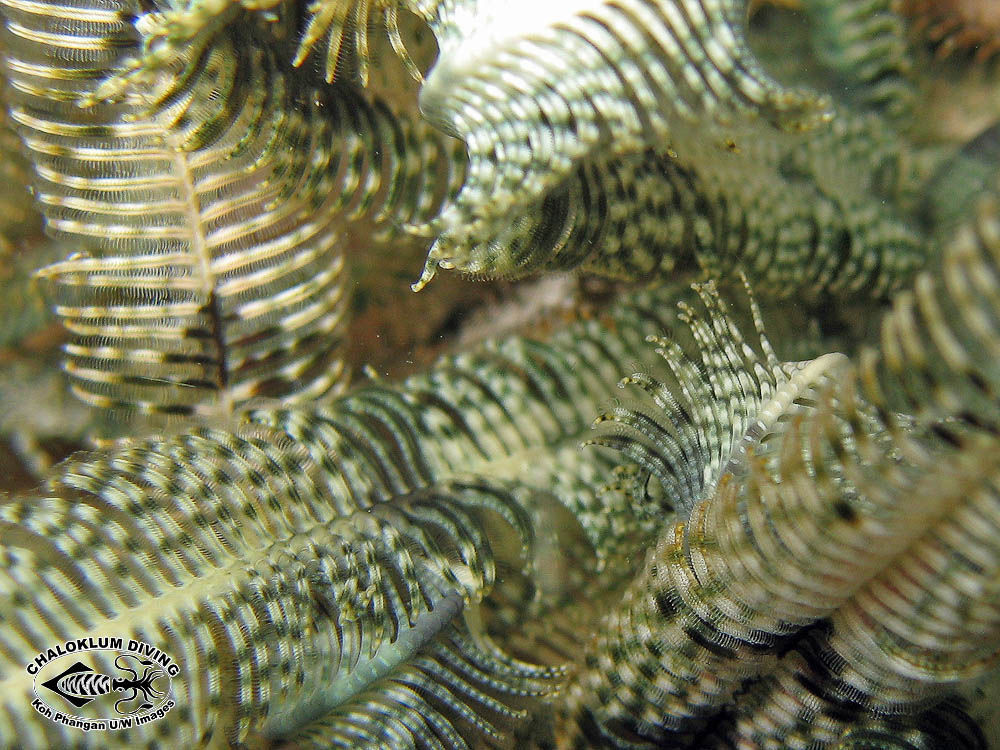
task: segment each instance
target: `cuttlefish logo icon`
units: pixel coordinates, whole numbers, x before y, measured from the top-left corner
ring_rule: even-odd
[[[31,704],[40,714],[57,723],[87,731],[125,729],[145,724],[163,717],[175,704],[170,695],[170,680],[179,673],[179,668],[172,658],[158,648],[137,640],[117,637],[92,637],[62,643],[39,654],[25,669],[34,677],[35,700]]]
[[[120,714],[132,714],[152,708],[154,704],[151,700],[164,697],[164,693],[155,689],[152,683],[167,674],[151,661],[122,653],[115,660],[115,667],[131,675],[123,679],[96,672],[90,667],[78,661],[60,674],[42,683],[43,687],[47,688],[78,708],[83,706],[97,698],[118,691],[131,693],[115,702],[115,711]],[[141,678],[137,671],[127,666],[128,660],[135,660],[143,671]],[[143,699],[131,710],[127,707],[135,702],[140,693]]]

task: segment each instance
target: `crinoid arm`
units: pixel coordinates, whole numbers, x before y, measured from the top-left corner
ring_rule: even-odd
[[[609,278],[655,282],[700,265],[708,277],[724,279],[744,270],[761,294],[812,300],[828,294],[884,296],[906,283],[928,254],[923,229],[904,208],[920,182],[907,173],[906,154],[879,118],[841,110],[836,121],[791,139],[764,125],[732,127],[732,149],[687,137],[685,154],[669,148],[650,148],[623,155],[602,154],[583,160],[568,176],[494,234],[478,236],[462,249],[463,262],[441,261],[474,276],[518,278],[545,270],[577,268]],[[430,251],[429,268],[439,261],[445,239],[438,238]]]
[[[994,669],[1000,646],[996,583],[1000,560],[994,540],[999,523],[1000,451],[995,358],[1000,297],[996,274],[1000,245],[995,206],[986,206],[978,223],[965,229],[944,255],[940,275],[921,274],[884,320],[880,352],[868,351],[852,364],[841,354],[763,370],[755,357],[732,356],[742,348],[718,311],[705,323],[689,314],[702,365],[694,369],[675,346],[662,347],[672,370],[670,379],[628,378],[649,394],[655,407],[623,409],[603,420],[603,438],[654,474],[689,513],[664,531],[642,577],[631,587],[569,682],[567,704],[560,708],[564,748],[588,741],[605,746],[828,747],[891,716],[901,732],[922,725],[924,712],[952,687]],[[740,394],[738,412],[727,411],[722,386]],[[760,393],[763,371],[774,384],[756,403],[745,394]],[[981,734],[972,728],[969,747],[984,747]],[[961,734],[962,714],[957,708],[952,728]]]
[[[204,45],[186,44],[150,82],[135,81],[125,100],[79,107],[80,98],[92,94],[142,46],[141,22],[123,23],[119,17],[137,15],[138,7],[123,0],[90,28],[93,42],[64,61],[64,51],[78,45],[77,36],[50,30],[72,27],[77,9],[60,6],[8,4],[11,116],[35,171],[35,192],[49,232],[76,249],[68,258],[42,269],[56,312],[72,335],[64,363],[76,394],[93,405],[160,415],[226,414],[258,395],[302,402],[342,390],[347,376],[340,355],[347,308],[345,234],[348,224],[365,218],[385,235],[433,214],[461,178],[464,155],[428,125],[397,117],[384,102],[347,84],[322,89],[294,74],[267,43],[267,25],[251,14],[218,29]]]
[[[199,428],[178,435],[125,442],[106,453],[81,454],[53,471],[37,492],[0,503],[3,564],[0,568],[0,610],[8,620],[0,653],[9,694],[30,695],[31,676],[12,665],[27,661],[49,641],[116,626],[176,657],[182,671],[170,684],[176,706],[162,724],[148,723],[121,736],[125,742],[240,743],[256,738],[314,745],[327,736],[348,747],[369,742],[395,748],[473,744],[511,744],[514,731],[529,721],[528,709],[557,687],[563,670],[508,657],[486,634],[475,613],[505,572],[536,580],[540,561],[556,559],[550,518],[572,518],[595,560],[598,547],[609,557],[636,553],[657,519],[604,488],[614,463],[607,453],[577,450],[619,361],[646,361],[643,335],[666,326],[661,295],[648,295],[643,301],[610,311],[605,321],[584,321],[544,341],[510,337],[454,356],[399,386],[371,385],[321,407],[248,410],[235,430]],[[16,730],[26,746],[67,746],[75,732],[37,715],[26,700],[5,704],[0,721],[5,737]]]
[[[828,101],[822,96],[781,86],[759,67],[744,41],[740,3],[685,0],[616,3],[579,0],[538,4],[523,0],[517,4],[478,2],[471,10],[444,5],[429,22],[441,51],[420,93],[421,109],[429,120],[467,143],[470,163],[465,185],[428,229],[437,238],[419,285],[426,284],[437,266],[470,270],[469,246],[490,242],[589,158],[610,158],[671,143],[684,156],[676,132],[682,124],[725,124],[756,117],[781,130],[798,132],[815,127],[829,118]],[[512,269],[500,265],[479,271],[502,277]]]

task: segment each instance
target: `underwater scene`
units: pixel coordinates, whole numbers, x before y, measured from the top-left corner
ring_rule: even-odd
[[[0,142],[0,748],[481,749],[983,750],[1000,746],[1000,1],[985,0],[0,0],[3,105]]]

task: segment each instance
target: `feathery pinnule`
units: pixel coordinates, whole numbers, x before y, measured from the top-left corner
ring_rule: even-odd
[[[1000,50],[1000,12],[995,4],[986,0],[896,0],[896,5],[901,13],[909,17],[916,34],[924,36],[939,57],[945,57],[967,54],[979,62],[991,61]]]
[[[808,18],[819,61],[834,72],[836,95],[861,108],[877,110],[901,126],[905,126],[916,99],[914,67],[916,61],[909,44],[905,21],[897,11],[895,0],[803,0],[803,11]]]

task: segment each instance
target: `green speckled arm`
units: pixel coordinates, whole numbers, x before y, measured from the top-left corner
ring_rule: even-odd
[[[669,382],[633,375],[661,411],[627,408],[610,414],[607,441],[640,462],[689,515],[667,529],[617,611],[610,615],[567,689],[560,743],[566,747],[654,745],[665,742],[700,747],[699,732],[720,732],[728,738],[719,747],[828,747],[855,723],[883,713],[914,715],[945,688],[994,668],[1000,642],[1000,598],[997,593],[1000,455],[995,358],[1000,301],[997,273],[1000,242],[995,204],[985,204],[981,218],[959,235],[942,259],[940,277],[922,273],[884,319],[880,351],[866,350],[852,370],[845,356],[828,354],[807,363],[774,367],[749,351],[707,293],[708,321],[692,318],[702,366],[685,365],[685,353],[667,341],[662,348],[674,374]],[[736,717],[730,731],[718,729],[730,713]]]
[[[396,389],[374,385],[321,409],[248,412],[237,432],[204,429],[173,438],[138,441],[102,455],[78,457],[56,468],[39,494],[3,504],[1,609],[4,688],[20,697],[0,713],[2,735],[17,731],[29,746],[62,745],[71,737],[30,709],[31,680],[23,666],[51,643],[88,635],[119,633],[157,645],[182,664],[174,683],[177,705],[168,718],[118,738],[133,743],[166,739],[184,745],[240,742],[263,734],[286,733],[369,687],[395,668],[371,666],[368,677],[350,677],[359,660],[396,653],[400,665],[436,634],[458,638],[453,620],[491,588],[496,524],[514,529],[518,549],[532,549],[545,502],[560,502],[578,516],[593,546],[630,543],[634,549],[649,532],[649,519],[594,485],[611,474],[611,462],[577,449],[619,363],[646,358],[643,334],[666,327],[657,309],[670,310],[669,295],[654,295],[595,320],[574,325],[547,343],[511,338],[446,360]],[[515,694],[522,679],[544,692],[545,672],[510,665],[494,678],[502,705],[506,673]],[[485,658],[480,634],[474,633],[463,658]],[[432,625],[422,617],[439,604],[455,614]],[[535,490],[531,480],[557,477]],[[615,503],[594,508],[605,497]]]

